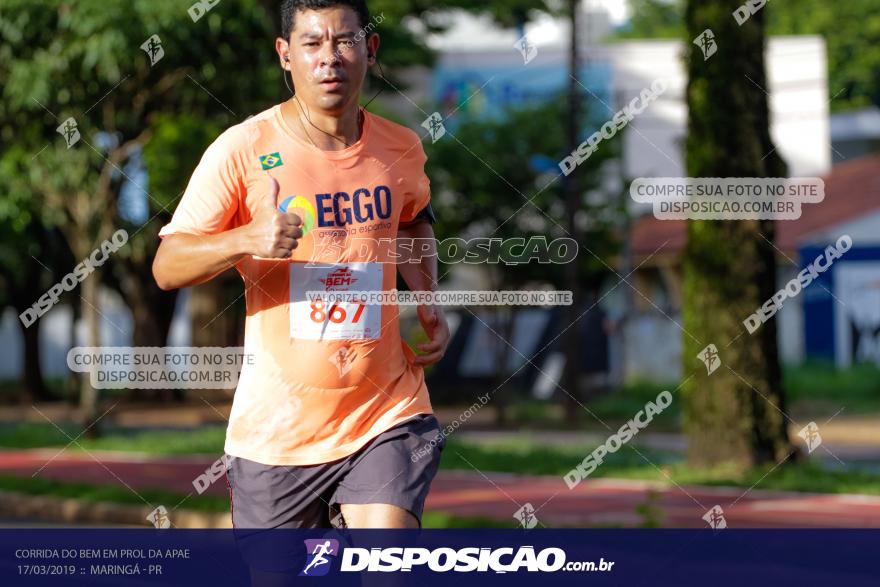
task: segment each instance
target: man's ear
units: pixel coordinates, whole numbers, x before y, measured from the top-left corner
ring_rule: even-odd
[[[288,41],[278,36],[275,43],[275,50],[278,55],[280,64],[283,69],[288,70],[290,69],[289,60],[289,52],[290,50]]]
[[[367,39],[366,44],[367,48],[368,62],[371,65],[375,63],[377,58],[377,53],[379,48],[380,42],[379,33],[372,33]]]

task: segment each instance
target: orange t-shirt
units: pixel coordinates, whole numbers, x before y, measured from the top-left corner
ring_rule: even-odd
[[[415,355],[400,336],[397,306],[342,303],[334,308],[306,298],[306,291],[389,290],[396,287],[396,265],[378,261],[389,258],[378,239],[395,239],[399,222],[412,220],[430,201],[430,184],[423,170],[426,157],[417,133],[365,111],[361,140],[342,151],[323,151],[292,133],[277,105],[223,132],[204,153],[172,218],[159,235],[179,234],[212,235],[246,224],[269,191],[269,174],[280,183],[279,201],[298,196],[289,206],[301,215],[307,231],[289,261],[247,257],[235,265],[245,283],[247,311],[244,350],[252,363],[245,361],[234,397],[224,449],[228,454],[270,465],[306,465],[330,462],[352,454],[380,433],[419,413],[433,413],[421,368],[413,363]]]

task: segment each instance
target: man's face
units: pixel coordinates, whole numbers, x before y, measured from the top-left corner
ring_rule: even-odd
[[[356,105],[368,65],[374,60],[367,55],[376,53],[379,43],[378,34],[371,34],[367,39],[361,28],[356,12],[348,7],[339,6],[326,9],[297,11],[295,18],[295,24],[288,40],[278,39],[275,44],[283,65],[288,62],[297,97],[307,108],[322,110],[329,114],[339,115]],[[290,61],[284,62],[284,56],[289,53]]]

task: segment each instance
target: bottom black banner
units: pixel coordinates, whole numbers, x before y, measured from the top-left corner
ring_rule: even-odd
[[[813,587],[880,585],[876,554],[880,551],[880,530],[633,530],[629,529],[537,530],[240,530],[112,529],[1,529],[0,534],[0,585],[319,585],[451,585],[531,585],[540,580],[553,585],[699,586],[786,585]]]

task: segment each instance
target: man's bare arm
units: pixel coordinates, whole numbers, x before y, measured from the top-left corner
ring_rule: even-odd
[[[277,180],[271,179],[271,188],[249,224],[215,235],[205,235],[175,234],[165,237],[158,250],[153,265],[153,274],[160,289],[167,290],[200,284],[233,266],[244,257],[250,255],[271,259],[285,259],[290,257],[302,235],[301,220],[296,214],[280,212],[277,207],[277,199],[279,188]]]
[[[429,338],[428,342],[415,345],[424,353],[415,359],[415,364],[425,366],[437,362],[443,357],[450,340],[450,331],[441,307],[433,305],[419,305],[417,309],[419,321]],[[397,265],[400,272],[410,289],[414,291],[434,291],[438,284],[436,245],[426,255],[419,247],[420,257],[417,263],[403,262]],[[432,243],[436,243],[431,223],[424,219],[419,219],[414,222],[403,224],[398,229],[398,238],[427,239]]]
[[[398,269],[410,289],[414,291],[434,291],[437,285],[437,263],[436,246],[434,245],[431,250],[426,253],[420,250],[420,258],[418,263],[404,262],[398,264]],[[429,241],[435,243],[433,227],[427,220],[421,219],[408,223],[401,223],[398,229],[398,239],[414,239],[411,241],[417,243]],[[413,252],[398,251],[402,258],[406,259],[412,256]]]
[[[184,234],[175,234],[165,237],[158,250],[153,263],[153,275],[161,289],[168,290],[201,284],[234,265],[247,254],[246,235],[239,229],[214,235],[203,236]]]

